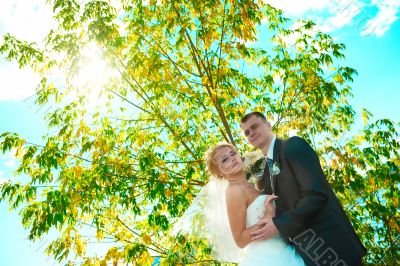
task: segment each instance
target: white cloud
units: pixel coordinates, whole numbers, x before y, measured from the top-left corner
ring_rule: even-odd
[[[17,63],[3,63],[0,67],[0,79],[2,83],[0,93],[0,101],[15,100],[19,100],[24,99],[34,94],[36,86],[39,83],[39,79],[31,69],[27,68],[23,69],[19,69]]]
[[[0,184],[5,183],[3,182],[8,182],[13,179],[12,175],[10,174],[10,170],[12,171],[13,169],[6,169],[15,166],[17,162],[14,156],[16,149],[12,147],[11,151],[5,153],[0,155]],[[7,177],[5,176],[7,173]]]
[[[13,160],[15,159],[15,155],[17,151],[18,150],[14,147],[12,147],[11,150],[8,151],[0,155],[0,160],[3,161]]]
[[[325,32],[329,32],[335,30],[351,23],[353,19],[361,10],[360,8],[361,4],[360,0],[301,0],[297,1],[283,0],[264,0],[273,6],[283,10],[286,16],[297,18],[306,18],[311,19],[317,22],[317,28]]]
[[[334,1],[332,0],[299,0],[295,1],[291,0],[264,0],[264,2],[269,4],[274,7],[281,9],[285,12],[286,15],[291,16],[298,16],[310,11],[320,11],[328,7],[330,2]]]
[[[398,15],[400,11],[400,0],[374,0],[370,1],[362,0],[301,0],[297,1],[281,0],[263,0],[273,6],[283,10],[285,15],[291,17],[305,17],[310,18],[318,22],[318,26],[322,31],[329,32],[343,27],[347,25],[351,25],[363,36],[373,34],[379,37],[385,34],[390,28],[393,23],[398,19]],[[378,11],[376,15],[372,15],[370,11],[371,7],[376,7]]]
[[[373,34],[379,37],[385,34],[389,30],[391,25],[398,19],[398,14],[400,11],[400,0],[372,0],[372,4],[376,5],[379,11],[375,17],[367,21],[365,26],[361,33],[362,36]]]
[[[349,5],[344,4],[344,5],[338,2],[333,2],[332,0],[330,9],[333,15],[323,20],[320,27],[321,31],[329,32],[340,28],[352,23],[355,17],[362,11],[361,7],[360,2],[354,1]]]
[[[290,34],[285,36],[281,35],[279,35],[279,39],[280,37],[284,43],[288,46],[291,46],[295,44],[296,40],[297,40],[302,37],[302,34],[298,32],[294,32]],[[303,34],[304,33],[311,36],[315,36],[318,27],[308,30],[303,30]],[[294,30],[304,25],[302,24],[304,23],[297,21],[293,23],[293,24],[291,27],[292,30]],[[303,46],[303,43],[299,43],[301,44],[297,44],[297,46]]]
[[[8,32],[20,39],[30,42],[41,42],[54,24],[52,17],[53,16],[51,6],[46,5],[46,1],[40,0],[4,0],[0,2],[0,33],[4,33]]]
[[[12,159],[9,160],[4,163],[4,164],[9,167],[13,167],[16,163],[16,161]]]
[[[0,171],[0,185],[7,182],[9,181],[4,178],[4,171]]]
[[[9,33],[19,39],[29,42],[36,42],[39,46],[51,28],[54,24],[52,17],[51,6],[45,4],[45,1],[39,0],[9,0],[5,1],[0,1],[0,34]],[[32,70],[28,68],[24,69],[19,69],[17,63],[4,62],[4,60],[1,60],[0,71],[0,79],[2,82],[0,93],[0,101],[13,100],[21,100],[35,93],[35,88],[39,80],[35,75]]]

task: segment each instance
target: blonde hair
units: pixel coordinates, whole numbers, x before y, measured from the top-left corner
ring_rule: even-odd
[[[214,158],[217,151],[222,148],[227,147],[237,152],[237,151],[236,147],[229,143],[225,142],[220,142],[208,149],[205,155],[206,168],[209,173],[214,176],[217,177],[221,178],[222,177],[219,170],[219,167]]]

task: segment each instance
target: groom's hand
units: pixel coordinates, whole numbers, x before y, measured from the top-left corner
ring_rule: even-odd
[[[267,217],[269,218],[263,218],[259,220],[258,225],[263,225],[263,227],[257,230],[251,231],[250,233],[251,237],[252,235],[251,240],[265,240],[270,238],[278,234],[279,232],[273,222],[271,217]]]
[[[274,200],[280,197],[276,196],[277,195],[269,195],[265,201],[264,203],[265,209],[264,213],[265,213],[264,217],[262,218],[274,217],[275,215],[275,205]]]

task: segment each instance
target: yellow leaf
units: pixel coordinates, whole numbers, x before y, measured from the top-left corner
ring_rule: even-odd
[[[166,197],[171,197],[172,193],[170,189],[166,189],[165,192]]]
[[[82,167],[78,165],[78,167],[77,165],[74,169],[74,173],[75,177],[80,177],[82,173],[83,169]]]
[[[15,157],[21,159],[24,153],[23,152],[23,147],[21,146],[17,148],[15,155]]]
[[[342,84],[344,83],[344,79],[343,78],[340,74],[337,74],[333,77],[334,79],[337,83]]]
[[[354,138],[358,141],[356,142],[359,142],[360,143],[364,141],[365,140],[364,136],[359,135]]]
[[[69,248],[70,247],[72,242],[71,243],[71,238],[68,236],[65,237],[65,243],[64,241],[65,245]]]
[[[99,156],[99,152],[98,151],[94,151],[92,157],[93,161],[95,161]]]
[[[109,146],[105,145],[102,146],[103,150],[103,153],[108,153],[110,149]]]
[[[75,240],[75,244],[76,250],[78,254],[78,255],[82,257],[85,251],[84,246],[84,244],[81,238],[79,237],[81,236],[76,236]]]
[[[76,219],[78,216],[78,210],[77,209],[73,209],[72,213],[74,218]]]
[[[144,141],[143,142],[143,137],[141,136],[139,136],[136,140],[137,145],[140,147],[142,146]]]
[[[147,245],[149,245],[151,242],[151,237],[149,235],[145,234],[143,234],[142,237],[143,242]]]
[[[370,186],[371,188],[375,188],[375,182],[374,178],[370,178],[369,180]]]
[[[165,173],[163,173],[159,175],[160,180],[163,182],[169,181],[168,180],[168,175]]]
[[[338,170],[338,163],[336,159],[333,159],[332,162],[332,168],[336,170],[337,168]]]
[[[366,126],[368,122],[368,117],[369,119],[368,112],[364,109],[363,108],[361,115],[362,115],[363,125]]]
[[[96,233],[96,237],[99,241],[100,240],[104,239],[104,235],[102,230],[101,229],[97,229]]]
[[[115,166],[117,171],[119,171],[121,167],[121,162],[118,160],[116,160],[113,162]]]
[[[119,144],[124,142],[125,140],[125,136],[124,132],[120,132],[122,133],[118,134],[117,139],[117,143]]]
[[[58,157],[57,156],[56,160],[59,165],[65,163],[65,159],[67,158],[64,157],[60,157],[62,158]]]
[[[181,186],[182,190],[186,190],[188,187],[189,186],[185,183],[184,182]]]
[[[94,147],[97,148],[101,148],[103,145],[103,143],[101,139],[96,139],[94,142]]]
[[[153,259],[148,252],[143,252],[138,259],[138,261],[137,261],[139,265],[144,265],[144,266],[148,265],[152,265],[153,261]]]
[[[192,200],[193,196],[194,195],[188,194],[187,193],[186,198],[189,202],[190,201]]]

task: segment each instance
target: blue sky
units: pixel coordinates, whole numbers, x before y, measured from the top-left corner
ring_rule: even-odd
[[[400,65],[400,21],[398,17],[400,13],[400,0],[374,0],[370,1],[352,0],[299,0],[295,2],[288,0],[271,0],[271,4],[283,9],[286,15],[293,19],[305,17],[314,19],[320,29],[331,34],[336,40],[346,45],[345,54],[346,58],[342,64],[355,68],[359,74],[352,85],[354,97],[350,102],[358,114],[363,107],[374,114],[374,118],[390,118],[395,121],[400,122],[400,108],[398,104],[400,97],[400,77],[399,73]],[[44,109],[40,109],[34,105],[31,96],[34,92],[38,78],[28,69],[20,71],[15,64],[6,62],[0,58],[0,132],[9,131],[17,132],[32,142],[37,143],[41,141],[41,137],[46,131],[46,127],[43,121]],[[22,39],[39,44],[53,24],[51,16],[50,8],[44,5],[46,1],[32,0],[0,0],[0,35],[8,32]],[[0,233],[2,240],[0,246],[0,266],[13,265],[53,265],[53,261],[48,259],[44,254],[46,239],[33,244],[26,240],[28,233],[22,227],[17,212],[9,212],[6,204],[0,202],[0,218],[1,222]],[[13,155],[0,155],[0,182],[13,178],[12,171],[16,165]],[[362,124],[360,117],[356,123]]]

